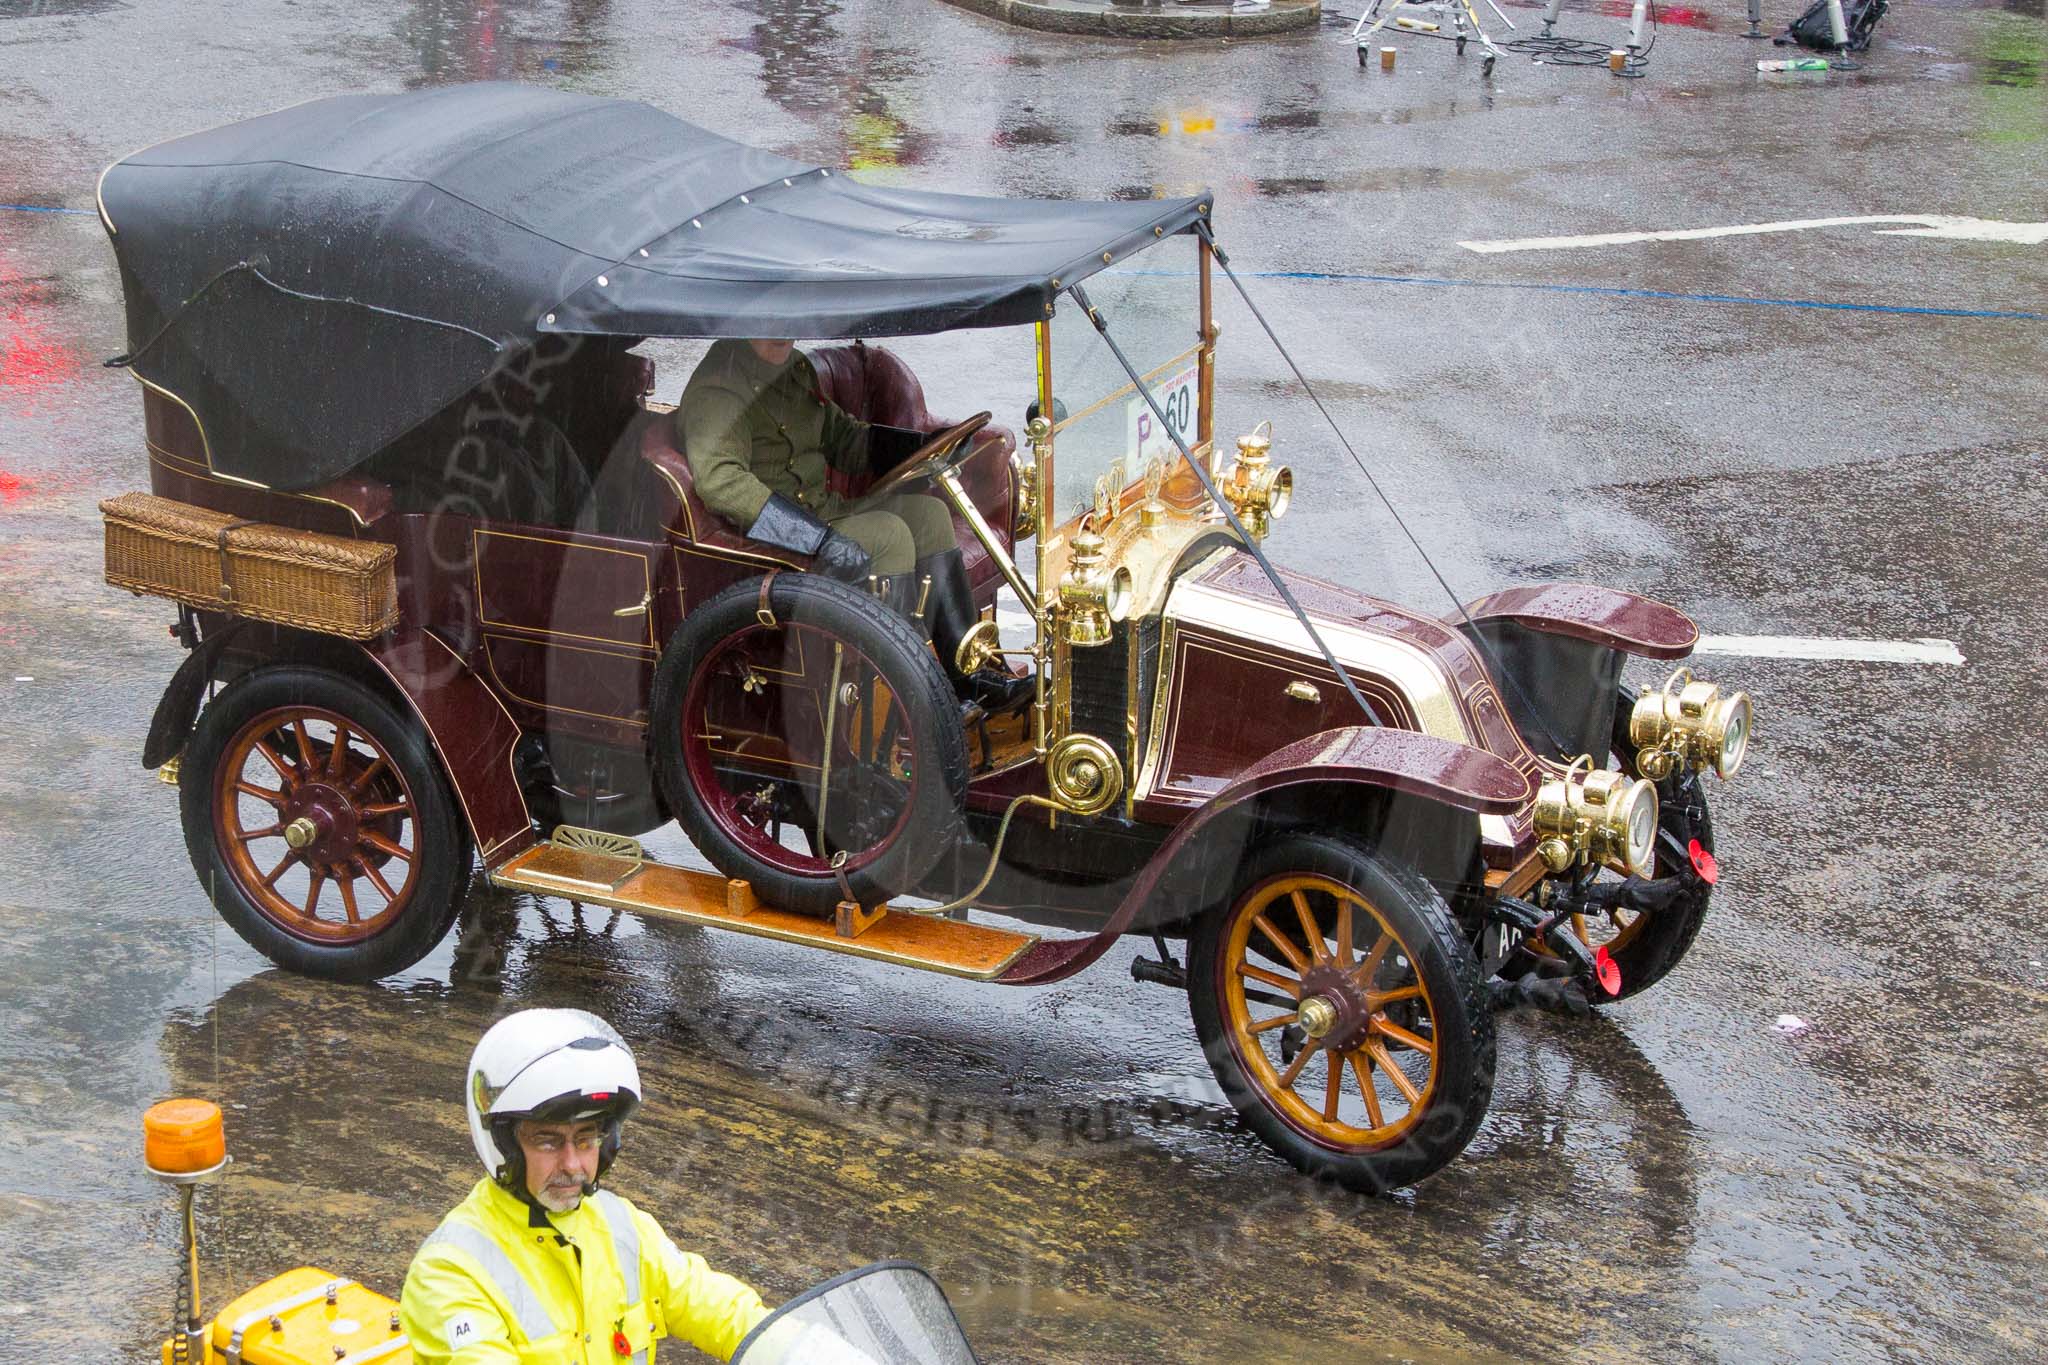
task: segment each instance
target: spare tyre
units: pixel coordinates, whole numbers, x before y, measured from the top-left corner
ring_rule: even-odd
[[[651,701],[652,747],[662,792],[687,835],[721,874],[750,882],[763,903],[825,915],[843,898],[840,875],[860,905],[871,906],[914,888],[957,839],[969,769],[958,701],[942,668],[912,623],[866,593],[814,574],[781,573],[739,582],[688,614],[657,665]]]

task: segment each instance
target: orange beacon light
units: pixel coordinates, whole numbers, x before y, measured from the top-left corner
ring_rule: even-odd
[[[217,1105],[204,1100],[176,1098],[154,1104],[143,1116],[145,1166],[153,1176],[178,1187],[185,1267],[181,1277],[180,1309],[185,1321],[174,1325],[174,1334],[166,1349],[166,1359],[181,1365],[201,1365],[208,1359],[201,1310],[198,1257],[193,1202],[197,1183],[221,1171],[227,1163],[222,1115]]]

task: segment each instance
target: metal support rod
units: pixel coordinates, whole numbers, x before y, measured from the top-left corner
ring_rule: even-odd
[[[201,1315],[201,1295],[194,1205],[196,1186],[186,1183],[179,1188],[184,1256],[186,1260],[188,1289],[184,1332],[188,1345],[188,1358],[196,1365],[204,1359],[203,1326]]]
[[[843,644],[834,641],[831,677],[825,707],[825,726],[817,817],[816,838],[817,849],[822,854],[826,847],[826,823],[832,767],[832,752],[837,711],[839,707],[839,689],[843,666]]]
[[[1351,443],[1230,265],[1227,256],[1215,242],[1210,224],[1201,221],[1195,229],[1210,245],[1216,262],[1351,459],[1399,529],[1456,608],[1468,637],[1478,650],[1495,682],[1505,687],[1532,718],[1542,713],[1529,699],[1521,685],[1477,629],[1463,603]],[[1536,720],[1540,740],[1559,751],[1566,748],[1545,723]],[[1264,566],[1263,556],[1254,548],[1253,553]]]
[[[1562,0],[1550,0],[1544,13],[1542,30],[1540,36],[1547,38],[1554,36],[1554,26],[1560,14]],[[1753,9],[1761,0],[1750,0]]]
[[[1762,13],[1761,0],[1747,0],[1747,13],[1749,28],[1743,37],[1753,39],[1760,39],[1767,36],[1761,26]],[[1553,0],[1553,6],[1560,0]]]
[[[942,469],[933,476],[935,482],[989,555],[1026,610],[1038,616],[1039,608],[1035,596],[1025,583],[1014,563],[960,482],[954,469]]]
[[[1847,50],[1849,43],[1849,36],[1841,0],[1828,0],[1827,9],[1832,44],[1837,51]]]
[[[1648,0],[1634,0],[1626,46],[1632,56],[1640,53],[1643,49],[1642,34],[1647,18]]]

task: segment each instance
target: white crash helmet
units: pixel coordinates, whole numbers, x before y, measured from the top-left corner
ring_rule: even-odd
[[[515,1195],[527,1199],[523,1157],[512,1128],[522,1118],[556,1123],[597,1119],[604,1127],[597,1174],[601,1178],[618,1152],[621,1124],[640,1105],[641,1085],[633,1055],[616,1030],[597,1015],[577,1009],[528,1009],[511,1014],[494,1024],[477,1043],[468,1066],[465,1102],[473,1145],[488,1174]]]

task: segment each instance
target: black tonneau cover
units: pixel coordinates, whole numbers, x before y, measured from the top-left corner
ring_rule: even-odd
[[[100,201],[122,271],[135,373],[186,402],[198,416],[216,472],[290,490],[340,475],[518,357],[544,332],[622,336],[850,338],[914,334],[1042,320],[1060,289],[1202,218],[1209,198],[1128,202],[1013,200],[886,189],[732,142],[646,105],[502,82],[397,94],[328,98],[161,144],[116,163],[102,177]]]

